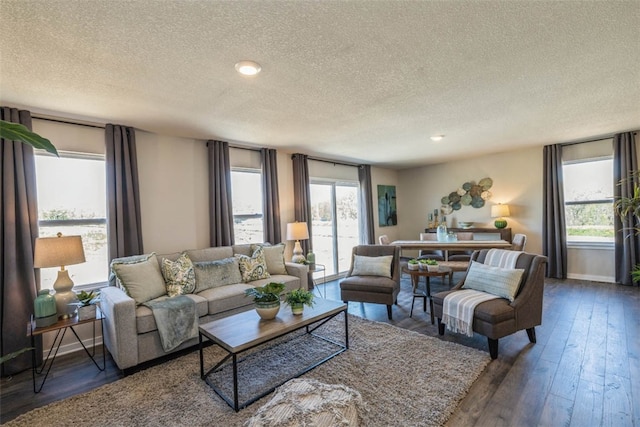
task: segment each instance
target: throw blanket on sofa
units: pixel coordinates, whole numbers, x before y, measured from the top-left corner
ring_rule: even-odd
[[[161,300],[147,302],[143,304],[152,310],[161,340],[162,345],[165,352],[171,351],[187,340],[198,336],[198,321],[195,303],[192,299],[183,295]]]
[[[487,253],[484,263],[491,266],[509,269],[515,269],[516,263],[519,257],[523,252],[519,251],[506,250],[502,249],[490,249]]]
[[[463,289],[446,295],[443,301],[443,320],[448,330],[459,333],[463,333],[468,336],[473,336],[473,319],[475,307],[482,302],[499,298],[499,297],[488,293],[471,289]]]

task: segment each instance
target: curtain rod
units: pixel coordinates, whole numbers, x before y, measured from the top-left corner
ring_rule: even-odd
[[[321,162],[329,163],[334,165],[341,165],[346,166],[357,167],[361,166],[359,164],[344,162],[325,159],[308,156],[308,160],[311,160]]]
[[[35,119],[48,121],[66,124],[82,126],[88,127],[92,128],[105,129],[105,126],[101,126],[92,124],[81,123],[77,122],[73,122],[68,120],[56,119],[44,116],[34,115],[32,115],[32,119]]]
[[[573,142],[561,143],[558,145],[563,146],[568,146],[580,144],[585,143],[595,142],[610,139],[612,139],[616,134],[621,133],[625,133],[623,132],[616,132],[618,133],[604,135],[593,139],[577,141]],[[637,135],[637,131],[629,131],[631,132],[635,135]]]

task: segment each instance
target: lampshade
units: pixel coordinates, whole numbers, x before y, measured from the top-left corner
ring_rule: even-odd
[[[505,204],[496,204],[498,205],[493,205],[491,208],[491,217],[494,218],[508,217],[510,214],[509,206]]]
[[[74,284],[64,266],[78,264],[86,261],[81,236],[63,236],[59,232],[56,237],[37,238],[35,242],[34,257],[34,268],[41,268],[60,267],[57,278],[53,286],[55,291],[56,309],[58,317],[62,319],[72,318],[76,315],[77,309],[77,299],[76,295],[72,290]]]
[[[296,241],[309,239],[309,234],[307,224],[306,222],[297,222],[293,223],[287,223],[287,240],[294,240]]]
[[[35,242],[34,268],[45,268],[67,266],[85,262],[85,256],[81,236],[63,236],[60,232],[57,237],[53,237],[37,238]]]

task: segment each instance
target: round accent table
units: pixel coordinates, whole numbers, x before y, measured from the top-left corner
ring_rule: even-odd
[[[423,311],[426,311],[427,298],[429,301],[431,324],[435,323],[433,308],[433,300],[431,299],[430,280],[431,277],[441,277],[443,283],[446,276],[452,275],[452,268],[440,266],[437,271],[419,270],[411,270],[406,267],[402,268],[403,273],[409,274],[411,276],[413,297],[410,317],[412,317],[413,307],[416,298],[423,298]],[[425,291],[418,290],[419,281],[420,277],[426,277],[426,286]]]

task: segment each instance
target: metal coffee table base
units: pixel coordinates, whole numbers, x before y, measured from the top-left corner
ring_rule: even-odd
[[[225,349],[228,353],[225,357],[212,368],[205,373],[204,368],[203,345],[203,335],[201,331],[199,335],[200,369],[201,378],[230,406],[237,412],[263,397],[272,392],[278,387],[291,379],[296,378],[311,370],[347,350],[349,346],[348,331],[348,316],[345,308],[345,311],[338,312],[311,325],[302,326],[274,338],[275,339],[306,327],[306,333],[314,337],[336,345],[338,350],[328,355],[319,361],[308,366],[279,382],[275,385],[243,402],[239,402],[238,383],[238,363],[242,360],[238,360],[238,355],[265,343],[260,343],[237,352],[230,352]],[[341,313],[344,313],[345,343],[340,343],[328,338],[318,335],[314,331]],[[231,358],[233,373],[233,397],[228,396],[217,386],[213,382],[209,380],[209,376],[223,369],[225,364]],[[294,337],[291,341],[301,338],[299,337]]]

